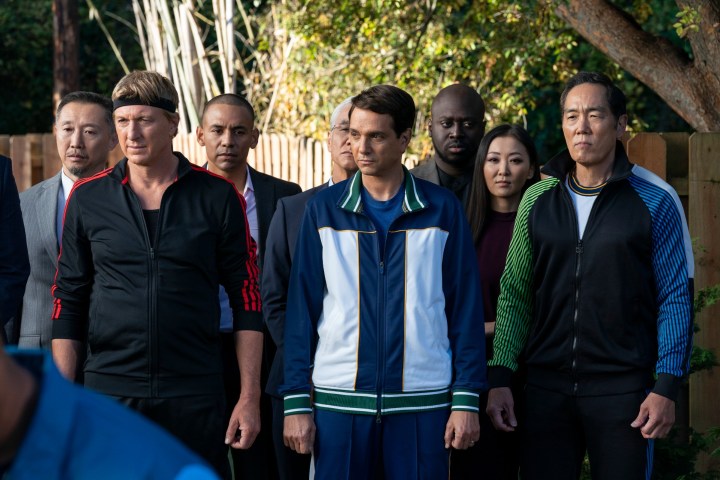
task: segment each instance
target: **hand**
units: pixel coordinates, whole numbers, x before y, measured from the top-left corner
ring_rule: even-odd
[[[259,399],[255,400],[245,399],[241,396],[233,410],[228,426],[225,437],[225,444],[237,449],[247,449],[251,447],[257,436],[261,428],[261,424],[259,406]]]
[[[637,417],[630,425],[634,428],[640,428],[641,433],[644,438],[649,439],[664,438],[669,432],[675,421],[675,401],[654,393],[650,393],[640,407],[639,413]]]
[[[514,402],[512,393],[509,387],[500,387],[489,390],[486,412],[490,418],[496,430],[507,432],[513,432],[517,426],[517,422],[514,411]]]
[[[285,445],[296,452],[302,454],[308,454],[312,452],[315,439],[316,428],[313,420],[311,414],[298,414],[296,415],[289,415],[284,418],[283,440]]]
[[[446,450],[452,447],[459,450],[465,450],[479,440],[480,434],[479,416],[476,412],[460,411],[452,411],[447,423],[444,437]]]

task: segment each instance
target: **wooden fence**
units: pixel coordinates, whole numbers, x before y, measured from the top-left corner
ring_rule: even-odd
[[[248,164],[259,171],[299,184],[304,190],[325,182],[331,176],[331,162],[326,142],[308,138],[271,134],[261,135],[257,148],[249,151]],[[53,134],[27,134],[19,136],[0,135],[0,154],[8,156],[12,159],[14,176],[19,190],[23,191],[42,180],[50,177],[59,171],[61,165]],[[199,145],[194,134],[179,134],[173,141],[174,149],[183,153],[191,162],[201,165],[206,163],[205,148]],[[118,145],[111,154],[108,164],[113,165],[124,156]],[[404,162],[410,169],[417,164],[416,157],[407,157]]]
[[[649,169],[669,182],[678,193],[685,207],[690,233],[694,243],[695,261],[695,291],[715,285],[720,284],[720,178],[720,133],[697,133],[690,135],[683,133],[640,133],[627,142],[628,155],[633,162]],[[684,390],[685,398],[680,399],[678,426],[688,425],[699,432],[706,432],[709,428],[720,426],[720,409],[716,408],[720,389],[720,366],[712,370],[695,373],[690,377],[689,388]],[[712,349],[720,358],[720,302],[701,311],[695,319],[700,329],[694,339],[695,345]],[[698,471],[702,471],[710,466],[720,467],[718,460],[703,456],[698,463]]]
[[[678,193],[686,210],[691,235],[695,244],[695,291],[720,283],[720,166],[720,133],[641,133],[624,139],[630,160],[649,169],[668,181]],[[305,189],[324,182],[330,175],[330,161],[325,142],[308,139],[270,134],[262,136],[257,148],[250,153],[249,164],[260,171],[298,183]],[[0,154],[11,156],[16,180],[21,191],[57,172],[61,166],[52,134],[29,134],[15,137],[0,135]],[[720,389],[720,366],[712,371],[693,374],[680,402],[678,424],[703,432],[711,427],[720,426],[720,409],[715,407]],[[720,357],[720,302],[700,312],[696,319],[701,331],[695,337],[695,345],[713,349]],[[194,135],[179,135],[175,140],[175,147],[196,164],[205,164],[204,149],[197,144]],[[123,157],[118,147],[111,156],[111,165]],[[704,457],[700,466],[707,467],[714,460]],[[406,160],[406,165],[412,167],[417,161],[411,158]]]

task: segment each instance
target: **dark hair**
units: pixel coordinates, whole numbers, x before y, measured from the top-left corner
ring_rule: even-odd
[[[598,84],[605,87],[606,91],[606,96],[610,109],[616,120],[621,116],[626,114],[626,98],[623,92],[617,87],[614,84],[610,78],[603,74],[598,72],[579,72],[568,80],[561,95],[560,100],[561,113],[564,112],[566,98],[570,90],[579,85],[586,83]]]
[[[76,91],[64,95],[58,104],[55,119],[56,124],[62,110],[67,104],[72,103],[97,104],[105,110],[105,118],[112,131],[114,132],[113,113],[113,104],[110,98],[93,92],[81,91]]]
[[[355,108],[371,111],[380,114],[387,114],[391,116],[393,120],[393,129],[398,137],[408,129],[412,130],[414,124],[416,111],[414,100],[410,94],[399,88],[391,85],[375,85],[364,90],[359,94],[352,98],[352,104],[349,114],[350,118]]]
[[[538,157],[535,145],[529,134],[524,128],[517,125],[503,124],[492,129],[485,135],[480,143],[476,157],[475,165],[467,213],[474,241],[476,245],[481,237],[485,219],[490,209],[490,194],[484,179],[484,164],[492,141],[500,137],[513,137],[523,145],[528,154],[530,165],[533,169],[533,176],[525,182],[522,190],[523,194],[526,189],[540,179],[540,168],[538,164]]]
[[[212,98],[205,104],[201,118],[201,122],[209,107],[215,104],[230,105],[245,108],[250,112],[253,123],[255,120],[255,112],[253,107],[247,99],[239,95],[232,93],[228,93],[224,94],[221,94]]]

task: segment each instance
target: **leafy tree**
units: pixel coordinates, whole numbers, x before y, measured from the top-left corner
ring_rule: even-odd
[[[642,20],[652,14],[655,2],[635,0],[630,7],[635,16],[617,4],[627,4],[631,2],[612,2],[608,0],[564,0],[552,2],[557,6],[556,12],[593,45],[623,68],[654,90],[660,97],[695,129],[699,131],[720,131],[720,27],[720,3],[716,0],[676,0],[677,9],[676,20],[672,25],[678,37],[683,38],[683,44],[679,45],[668,39],[667,32],[656,32],[641,25]]]

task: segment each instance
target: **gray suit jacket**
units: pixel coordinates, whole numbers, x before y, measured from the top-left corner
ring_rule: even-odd
[[[54,280],[59,249],[56,228],[57,201],[61,182],[60,172],[58,174],[36,185],[20,194],[22,214],[26,235],[31,269],[24,296],[20,322],[18,346],[22,348],[49,348],[52,337],[52,324],[51,319],[53,300],[50,290]]]

